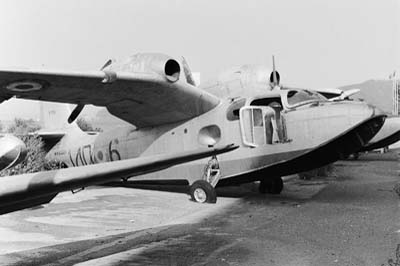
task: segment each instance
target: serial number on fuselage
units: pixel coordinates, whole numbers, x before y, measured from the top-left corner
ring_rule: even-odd
[[[53,153],[56,160],[64,162],[68,165],[75,166],[80,166],[99,163],[104,162],[112,161],[121,160],[121,154],[116,146],[119,142],[117,138],[113,140],[109,141],[108,145],[105,145],[98,149],[94,149],[94,144],[87,144],[74,149],[67,150],[58,150]]]

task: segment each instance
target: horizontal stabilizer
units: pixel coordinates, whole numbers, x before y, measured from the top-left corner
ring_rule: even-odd
[[[39,136],[45,141],[49,140],[56,141],[60,140],[64,135],[65,137],[65,132],[47,132],[37,131],[39,132],[35,132],[34,134]]]
[[[47,152],[53,147],[64,137],[66,133],[62,132],[49,132],[40,131],[36,132],[30,133],[30,135],[36,136],[36,135],[40,137],[44,144],[44,150]]]

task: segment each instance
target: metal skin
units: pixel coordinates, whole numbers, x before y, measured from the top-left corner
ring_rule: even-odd
[[[229,99],[213,110],[201,116],[181,124],[176,124],[144,129],[120,128],[95,135],[90,135],[74,130],[72,134],[66,134],[54,148],[48,152],[47,159],[61,161],[69,167],[147,156],[165,153],[169,151],[179,152],[189,149],[195,149],[206,146],[199,142],[199,132],[205,127],[216,124],[221,131],[221,136],[217,145],[223,145],[231,143],[241,143],[239,150],[218,157],[222,173],[222,179],[294,158],[333,139],[356,126],[360,123],[378,115],[373,107],[360,103],[348,103],[342,102],[336,103],[322,102],[317,106],[304,105],[292,110],[288,109],[283,112],[285,118],[288,138],[288,142],[261,145],[255,148],[243,145],[239,120],[231,121],[226,119],[226,111],[231,104]],[[189,184],[201,178],[206,160],[174,167],[170,169],[142,177],[144,179],[181,179],[188,180]],[[314,167],[312,161],[304,167]],[[278,96],[286,91],[271,94]],[[251,97],[246,104],[252,101]]]
[[[26,157],[27,151],[26,147],[23,141],[16,137],[12,135],[2,135],[4,136],[0,136],[0,170],[3,170],[11,167],[16,165],[22,161]]]
[[[167,155],[152,156],[151,158],[145,157],[132,159],[111,163],[106,163],[100,168],[96,165],[92,165],[76,168],[56,170],[51,171],[5,177],[0,179],[0,214],[8,213],[14,211],[50,202],[59,192],[78,189],[88,186],[101,184],[108,182],[159,170],[178,164],[231,151],[238,147],[233,145],[229,145],[212,149],[206,148],[193,151],[188,151]]]
[[[95,135],[89,135],[74,129],[71,134],[66,134],[54,148],[47,155],[47,159],[62,161],[69,167],[140,157],[172,152],[179,152],[215,144],[224,145],[231,143],[240,143],[240,149],[218,157],[221,171],[221,179],[218,184],[240,183],[293,173],[302,170],[308,170],[339,159],[340,153],[350,153],[354,150],[358,149],[377,132],[373,130],[361,139],[362,144],[354,142],[355,148],[345,142],[340,145],[351,147],[349,151],[340,146],[335,150],[326,150],[336,156],[323,155],[328,161],[322,161],[313,157],[308,161],[296,167],[290,167],[290,160],[295,159],[307,154],[316,149],[321,149],[332,141],[350,131],[357,132],[363,124],[383,123],[382,113],[374,107],[363,103],[347,102],[329,102],[322,99],[308,103],[291,106],[287,100],[288,90],[271,90],[268,79],[270,71],[263,67],[245,65],[239,69],[233,69],[229,72],[222,73],[219,80],[203,85],[202,89],[220,98],[220,104],[208,112],[186,121],[153,127],[146,127],[137,129],[133,127],[119,128]],[[254,147],[243,144],[240,119],[228,120],[228,114],[233,106],[241,101],[243,107],[250,106],[252,102],[259,99],[280,99],[283,106],[282,115],[284,117],[288,140],[278,143],[260,145]],[[202,177],[205,166],[208,160],[204,159],[146,175],[130,180],[162,180],[166,182],[173,180],[186,180],[189,185]],[[288,167],[279,170],[265,171],[260,176],[247,179],[242,177],[252,172],[287,162]],[[214,134],[204,129],[208,127],[213,127],[219,132]],[[58,119],[62,121],[67,114],[57,114]],[[231,182],[223,182],[224,178]]]
[[[359,150],[359,152],[364,152],[373,150],[383,148],[400,141],[400,117],[388,117],[380,130],[366,145]],[[338,89],[319,89],[315,91],[320,93],[326,97],[331,101],[342,101],[348,99],[348,97],[354,94],[359,92],[359,89],[354,89],[345,91]]]
[[[385,122],[381,129],[361,150],[362,151],[369,151],[386,147],[400,140],[400,117],[390,117],[386,118]]]
[[[264,180],[313,169],[337,160],[342,156],[358,150],[373,137],[382,125],[385,117],[378,109],[365,103],[347,102],[330,102],[318,94],[300,90],[281,90],[277,81],[271,86],[271,71],[263,67],[247,65],[224,72],[217,80],[198,87],[189,84],[177,61],[167,56],[158,54],[140,54],[129,58],[123,63],[112,62],[100,71],[89,72],[0,70],[0,97],[7,99],[15,95],[22,98],[79,104],[93,104],[106,107],[114,115],[136,126],[117,128],[94,135],[81,132],[75,123],[66,124],[70,113],[49,111],[62,125],[56,128],[45,128],[45,136],[62,138],[48,151],[47,159],[60,161],[69,167],[93,164],[137,158],[150,158],[161,155],[174,154],[216,146],[222,147],[233,143],[239,145],[238,149],[218,156],[220,174],[217,186]],[[130,180],[144,180],[161,181],[183,180],[190,184],[204,177],[210,158],[190,162],[135,177]],[[96,172],[101,172],[102,167],[98,167]]]

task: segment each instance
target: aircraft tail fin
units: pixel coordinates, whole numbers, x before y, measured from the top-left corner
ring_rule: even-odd
[[[187,83],[192,85],[195,86],[196,86],[196,82],[193,76],[193,74],[185,58],[182,55],[182,62],[183,68]]]
[[[71,113],[71,110],[68,104],[56,103],[50,102],[46,102],[40,101],[40,122],[42,129],[39,131],[44,132],[65,133],[72,130],[77,130],[81,131],[81,130],[76,122],[68,123],[68,119]]]
[[[69,135],[73,134],[75,135],[84,134],[75,121],[68,123],[68,119],[70,115],[71,110],[68,104],[57,103],[40,101],[40,121],[41,129],[34,134],[38,134],[44,142],[44,148],[46,152],[48,151],[62,139],[65,135]]]

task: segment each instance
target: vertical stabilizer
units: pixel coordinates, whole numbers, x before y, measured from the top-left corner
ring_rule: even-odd
[[[72,110],[68,104],[57,103],[40,101],[39,103],[40,107],[40,122],[42,129],[39,131],[44,131],[48,132],[50,131],[59,132],[63,132],[73,130],[81,130],[75,121],[69,124],[68,119],[70,115]]]

